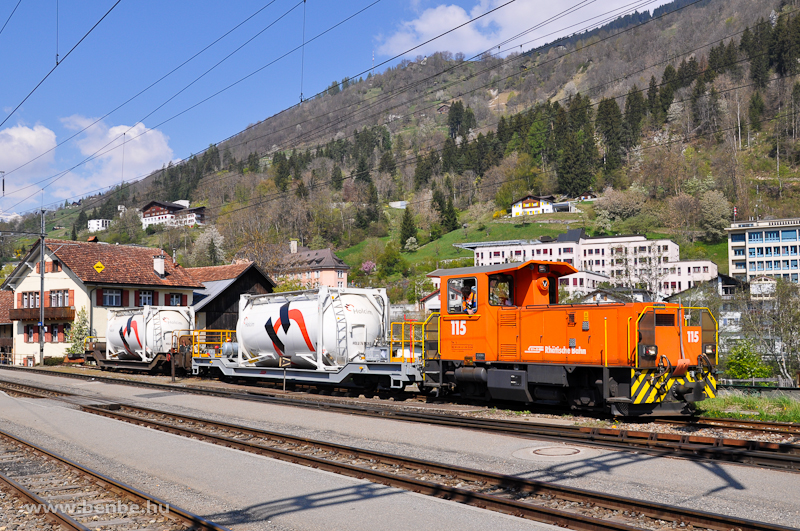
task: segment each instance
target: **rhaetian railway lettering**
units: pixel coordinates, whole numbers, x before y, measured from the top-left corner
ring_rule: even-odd
[[[547,354],[568,354],[585,355],[587,352],[585,348],[579,347],[572,348],[568,347],[544,346],[534,346],[532,345],[527,348],[525,352],[531,354],[539,354],[543,352]]]

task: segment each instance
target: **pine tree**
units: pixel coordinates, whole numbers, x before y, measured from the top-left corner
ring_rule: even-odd
[[[642,126],[642,122],[646,112],[646,103],[643,95],[638,89],[635,84],[627,94],[625,103],[624,118],[627,134],[627,138],[624,139],[624,144],[627,149],[630,149],[638,144],[641,136]]]
[[[445,232],[450,232],[459,228],[458,216],[454,206],[452,198],[448,198],[443,214],[442,212],[441,223],[442,227]]]
[[[647,93],[648,109],[652,117],[656,117],[659,113],[659,104],[657,82],[655,76],[651,76]]]
[[[545,162],[547,136],[548,130],[546,118],[538,111],[527,133],[527,151],[533,158],[537,165],[543,166]]]
[[[622,115],[618,105],[615,99],[604,98],[599,104],[597,113],[596,126],[598,132],[603,138],[605,145],[604,165],[607,170],[611,171],[620,167],[622,163],[621,151],[622,141]]]
[[[417,238],[417,229],[414,220],[414,216],[411,208],[407,206],[405,209],[400,230],[400,245],[402,249],[404,247],[409,238]]]
[[[372,182],[366,157],[362,155],[358,161],[357,167],[354,173],[354,178],[355,182],[361,182],[367,184],[371,184]]]
[[[334,165],[331,176],[331,188],[334,190],[341,190],[343,185],[344,177],[343,173],[341,169],[338,165]]]
[[[71,236],[71,240],[73,241],[77,241],[77,233],[75,224],[73,224],[72,229]]]
[[[384,151],[380,159],[378,168],[379,172],[388,173],[392,175],[396,172],[396,163],[391,151]]]
[[[765,104],[763,99],[758,91],[757,91],[752,94],[749,106],[749,119],[751,127],[756,131],[761,131],[761,118],[765,109]]]

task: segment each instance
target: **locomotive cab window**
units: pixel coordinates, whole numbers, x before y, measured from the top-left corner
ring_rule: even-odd
[[[513,278],[511,275],[499,274],[489,276],[489,304],[495,306],[515,306],[513,298],[514,294],[513,285]]]
[[[474,314],[477,310],[477,283],[476,278],[472,277],[464,278],[452,279],[448,281],[448,312],[451,314]]]

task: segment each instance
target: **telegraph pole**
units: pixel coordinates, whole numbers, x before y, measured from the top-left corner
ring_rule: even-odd
[[[45,239],[46,233],[45,228],[46,212],[44,208],[41,209],[41,224],[40,247],[40,289],[39,308],[40,312],[39,327],[39,343],[40,363],[44,364],[44,337],[45,333],[44,320],[45,295],[44,286],[45,262]]]

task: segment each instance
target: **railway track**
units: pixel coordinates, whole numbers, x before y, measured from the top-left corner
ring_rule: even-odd
[[[791,423],[737,419],[701,417],[695,419],[659,419],[655,421],[659,423],[703,429],[708,428],[721,428],[730,430],[780,434],[791,435],[800,435],[800,425]]]
[[[347,404],[296,399],[259,394],[222,392],[214,390],[209,395],[334,411],[340,413],[351,414],[430,424],[538,439],[589,445],[617,451],[632,451],[665,457],[674,457],[698,460],[725,461],[730,463],[783,469],[791,471],[800,471],[800,445],[788,444],[723,437],[719,437],[580,426],[555,426],[551,424],[498,419],[490,419],[403,410],[384,406]],[[10,392],[24,391],[34,394],[41,392],[54,393],[49,389],[16,383]],[[166,388],[179,392],[184,389],[161,384],[145,385],[160,389]],[[0,390],[4,390],[5,382],[0,381]],[[201,392],[195,388],[191,392]]]
[[[146,408],[123,406],[118,411],[84,405],[84,411],[186,437],[202,440],[223,446],[371,481],[550,524],[577,530],[619,530],[675,528],[754,531],[789,530],[786,527],[734,518],[578,489],[556,486],[546,483],[361,449],[273,432]]]
[[[226,529],[155,497],[151,496],[8,433],[0,430],[0,489],[25,501],[14,516],[14,523],[24,523],[29,525],[28,529],[40,529],[45,519],[57,528],[85,531],[98,528],[117,531],[156,529],[171,531],[197,530],[222,531]]]

